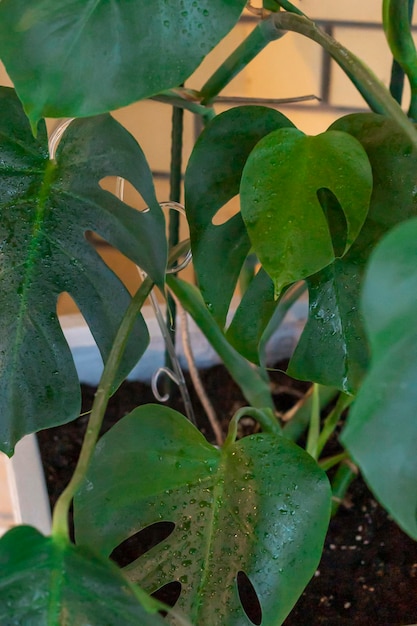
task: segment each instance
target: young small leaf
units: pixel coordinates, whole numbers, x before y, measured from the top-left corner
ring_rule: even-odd
[[[342,254],[348,250],[359,233],[367,214],[372,187],[372,173],[365,151],[357,140],[345,133],[332,131],[311,138],[296,129],[285,128],[273,132],[258,143],[248,158],[243,172],[241,186],[241,211],[253,246],[264,268],[274,281],[276,294],[286,285],[304,279],[330,264],[335,259],[335,247],[332,238],[332,230],[319,199],[319,192],[324,189],[330,190],[340,205],[346,224],[345,244]]]

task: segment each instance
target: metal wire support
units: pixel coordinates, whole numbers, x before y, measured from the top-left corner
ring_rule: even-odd
[[[54,160],[57,148],[57,147],[64,133],[68,127],[75,118],[70,118],[59,122],[55,128],[51,133],[48,143],[50,155],[50,158]]]
[[[164,366],[155,371],[153,375],[151,384],[153,393],[156,399],[161,402],[167,402],[169,398],[169,394],[160,395],[158,388],[158,384],[161,374],[167,375],[179,388],[184,405],[184,410],[187,417],[195,426],[196,421],[188,390],[180,363],[168,328],[162,310],[153,291],[149,296],[154,313],[163,338],[165,343],[166,349],[170,356],[173,369]],[[174,274],[185,268],[191,262],[192,256],[191,250],[189,248],[183,260],[170,267],[166,270],[168,274]],[[161,209],[174,210],[185,216],[185,209],[180,203],[173,201],[160,202]],[[124,178],[118,177],[116,183],[116,194],[123,202],[124,190]],[[146,273],[142,269],[137,266],[137,269],[142,279],[146,277]]]
[[[167,393],[161,395],[158,388],[159,377],[163,374],[167,375],[176,385],[180,386],[181,383],[174,373],[170,368],[164,366],[157,369],[152,376],[151,382],[151,386],[152,392],[155,398],[160,402],[166,403],[169,399],[169,394]]]
[[[159,401],[166,402],[169,398],[169,394],[160,395],[157,387],[157,383],[162,373],[166,374],[178,386],[183,400],[185,413],[191,422],[196,426],[196,421],[188,390],[180,363],[168,328],[163,315],[162,311],[155,294],[151,292],[150,297],[151,303],[163,338],[172,363],[173,370],[165,366],[158,369],[154,374],[152,378],[152,390],[155,396]],[[173,266],[167,268],[167,274],[175,274],[188,266],[193,257],[190,248],[182,261],[178,262]],[[173,210],[177,211],[180,215],[185,216],[185,209],[180,203],[172,201],[159,203],[162,209]],[[142,277],[144,273],[138,268]]]

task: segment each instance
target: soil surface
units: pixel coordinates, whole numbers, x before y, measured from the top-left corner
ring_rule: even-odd
[[[352,483],[348,494],[330,525],[321,562],[315,574],[296,606],[286,620],[283,626],[313,626],[317,625],[338,626],[405,626],[417,624],[417,544],[401,531],[374,499],[360,477]],[[88,418],[84,415],[73,423],[38,433],[38,438],[52,507],[71,476],[79,453]],[[246,403],[240,392],[223,367],[217,366],[201,373],[204,385],[219,415],[224,416],[223,428],[226,432],[230,416]],[[110,401],[103,426],[103,432],[138,405],[155,401],[150,388],[141,383],[129,382],[124,384]],[[286,412],[307,388],[305,384],[289,379],[280,371],[271,373],[271,383],[278,412]],[[154,538],[143,539],[148,546],[126,545],[124,554],[115,554],[113,558],[123,565],[154,544]],[[209,439],[213,439],[211,428],[198,400],[189,386],[199,428]],[[83,411],[90,410],[94,397],[94,388],[83,386]],[[241,436],[253,432],[255,424],[250,418],[243,419]],[[182,411],[182,402],[175,391],[170,406]],[[285,363],[279,363],[276,370],[285,369]],[[253,623],[259,622],[254,608]],[[171,588],[174,597],[177,589]]]

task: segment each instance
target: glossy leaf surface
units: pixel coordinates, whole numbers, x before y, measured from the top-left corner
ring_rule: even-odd
[[[4,88],[0,90],[0,246],[0,297],[2,314],[0,321],[0,448],[10,454],[15,444],[24,434],[74,419],[80,411],[80,392],[75,368],[56,315],[57,296],[62,292],[67,291],[80,307],[105,360],[130,297],[125,288],[103,262],[85,237],[85,230],[95,231],[144,268],[159,284],[163,283],[165,260],[165,238],[163,217],[154,194],[151,175],[141,150],[130,135],[109,116],[76,122],[70,126],[60,145],[55,162],[49,160],[46,133],[43,123],[39,128],[38,139],[34,139],[20,104],[12,90]],[[99,180],[111,174],[125,176],[142,194],[152,210],[142,215],[99,187]],[[125,377],[146,348],[148,335],[143,319],[139,318],[119,373],[119,382]]]
[[[260,602],[263,626],[280,625],[314,572],[319,559],[329,517],[330,496],[327,478],[310,456],[285,438],[264,434],[251,436],[234,443],[230,441],[222,450],[215,448],[181,415],[165,407],[148,405],[137,409],[123,419],[100,440],[84,486],[75,501],[76,540],[81,544],[92,541],[104,555],[108,555],[120,542],[144,527],[163,520],[176,524],[173,533],[127,568],[128,575],[150,592],[172,581],[179,581],[183,588],[177,604],[195,626],[218,624],[223,626],[251,624],[240,603],[236,579],[238,572],[243,571],[252,583]]]
[[[220,326],[224,326],[228,309],[244,260],[250,250],[250,244],[240,212],[221,224],[213,225],[213,219],[224,205],[238,194],[243,167],[250,152],[261,138],[278,128],[293,126],[292,122],[280,113],[269,108],[258,106],[246,106],[234,108],[218,116],[207,126],[194,147],[185,176],[185,196],[187,216],[189,223],[194,266],[203,297],[210,311]]]
[[[277,306],[277,302],[274,296],[274,287],[270,277],[261,267],[246,290],[229,326],[226,333],[227,340],[246,358],[252,362],[259,364],[259,345],[261,341],[263,333]]]
[[[139,626],[163,626],[166,622],[158,615],[152,601],[142,592],[135,592],[128,581],[113,563],[86,549],[67,543],[62,544],[51,538],[45,537],[32,527],[22,526],[10,530],[0,541],[0,623],[4,626],[44,626],[48,624],[64,626],[76,625],[103,626]],[[142,605],[138,599],[139,593],[147,610]]]
[[[417,153],[410,141],[392,120],[373,114],[354,114],[338,120],[331,128],[348,132],[361,142],[367,154],[372,167],[373,189],[368,216],[359,236],[345,256],[307,280],[309,287],[309,315],[306,327],[294,354],[288,371],[293,376],[335,387],[350,393],[356,391],[365,373],[369,355],[368,343],[364,331],[360,312],[359,297],[363,279],[364,269],[370,254],[382,236],[396,224],[417,214],[417,198],[415,194],[415,173],[417,169]]]
[[[381,242],[372,255],[365,279],[362,303],[364,319],[372,354],[370,369],[351,410],[347,424],[342,434],[342,439],[353,458],[358,464],[367,482],[377,497],[401,527],[413,538],[417,540],[417,421],[416,417],[417,395],[417,336],[416,321],[417,299],[417,220],[413,219],[397,227]]]
[[[264,268],[273,280],[277,295],[287,285],[310,276],[325,267],[348,250],[360,231],[368,211],[372,185],[371,169],[365,151],[357,140],[345,133],[334,131],[311,137],[306,136],[299,130],[286,128],[273,132],[258,143],[247,160],[242,176],[241,189],[242,214],[253,246]],[[337,200],[337,211],[345,220],[344,246],[340,251],[336,249],[332,236],[332,216],[326,215],[318,195],[322,189],[330,190]],[[335,220],[341,219],[337,214]]]
[[[359,297],[364,266],[355,256],[353,249],[342,259],[336,259],[332,264],[313,276],[307,279],[309,294],[309,309],[308,320],[288,367],[287,373],[296,378],[320,383],[324,385],[333,386],[347,393],[354,393],[361,382],[368,363],[368,346],[363,330],[359,309]]]
[[[207,53],[235,26],[246,0],[183,0],[180,4],[175,0],[68,0],[32,0],[29,4],[24,0],[3,0],[0,4],[0,57],[4,63],[31,120],[34,126],[41,117],[73,117],[88,116],[109,111],[181,84],[196,68]]]

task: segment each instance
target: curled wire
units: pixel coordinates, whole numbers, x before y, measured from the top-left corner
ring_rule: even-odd
[[[48,143],[49,146],[50,158],[54,160],[57,148],[57,147],[64,133],[73,120],[75,118],[69,118],[58,123],[57,125],[51,133]]]
[[[173,370],[166,367],[158,368],[152,376],[151,385],[152,391],[156,399],[161,402],[166,402],[169,398],[169,394],[161,395],[158,389],[158,382],[161,374],[165,374],[178,386],[183,400],[185,413],[190,421],[195,425],[196,421],[191,401],[181,366],[179,360],[160,306],[153,290],[149,296],[154,313],[172,363]],[[165,270],[169,274],[175,274],[188,266],[192,259],[191,249],[188,249],[183,260],[179,264],[178,262]],[[175,210],[185,217],[185,209],[180,203],[173,201],[160,202],[161,209]],[[116,187],[116,194],[123,202],[124,196],[124,179],[117,176]],[[143,280],[147,275],[140,267],[136,266],[138,272]]]
[[[246,5],[246,9],[251,13],[257,16],[257,17],[264,18],[269,15],[270,15],[271,12],[262,7],[259,7],[253,6],[251,0],[248,0],[247,4]]]
[[[167,268],[167,274],[175,274],[184,269],[188,266],[192,259],[192,254],[191,249],[188,249],[182,262],[178,263],[178,261],[173,267]],[[168,201],[160,203],[161,209],[175,210],[181,214],[184,218],[186,215],[185,208],[180,203],[173,201]]]
[[[151,386],[152,392],[155,398],[160,402],[166,403],[169,399],[169,394],[167,393],[161,395],[158,388],[158,383],[161,375],[164,374],[168,376],[177,386],[180,386],[180,382],[178,378],[175,374],[170,368],[164,366],[157,369],[152,376],[151,382]]]

